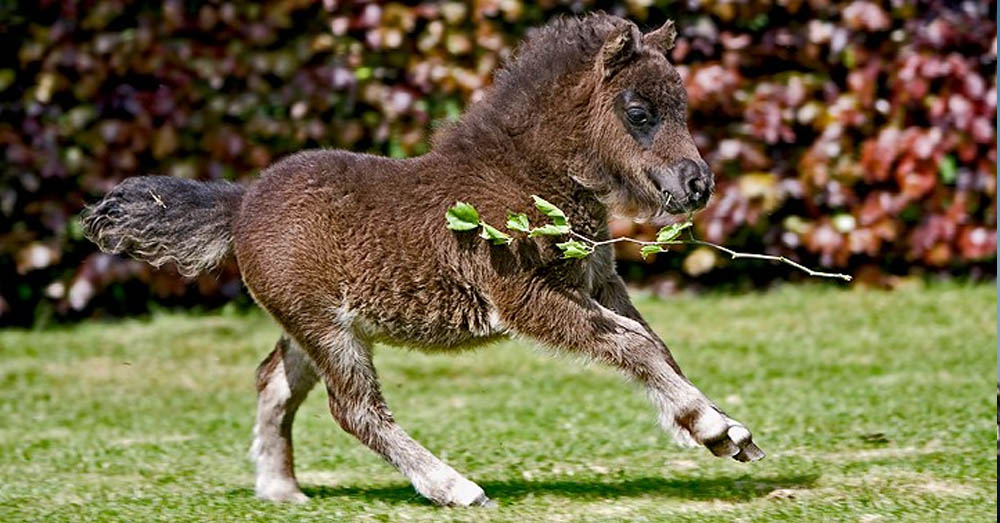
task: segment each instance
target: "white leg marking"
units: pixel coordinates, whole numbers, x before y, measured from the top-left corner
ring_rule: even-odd
[[[484,502],[486,499],[484,490],[473,482],[465,478],[448,465],[439,461],[432,464],[429,469],[420,473],[407,473],[416,490],[425,497],[434,501],[439,504],[449,506],[470,506],[474,504]]]
[[[294,416],[294,411],[316,381],[316,376],[307,357],[290,341],[284,342],[283,353],[276,362],[268,363],[263,385],[258,394],[258,411],[254,431],[254,439],[250,449],[250,454],[256,465],[255,491],[258,498],[273,501],[305,502],[309,499],[301,492],[293,472],[291,432],[289,416]]]

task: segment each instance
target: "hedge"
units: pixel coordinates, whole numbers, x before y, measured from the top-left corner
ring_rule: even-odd
[[[718,189],[711,205],[697,219],[697,232],[709,241],[786,256],[823,267],[852,272],[863,281],[882,285],[913,274],[939,273],[996,277],[996,3],[988,2],[822,0],[654,2],[643,0],[620,2],[491,0],[418,4],[285,0],[264,3],[100,0],[84,1],[0,2],[0,40],[9,51],[0,55],[0,139],[4,156],[0,178],[0,324],[28,324],[59,318],[144,311],[151,303],[215,306],[230,300],[246,301],[234,266],[187,282],[169,267],[157,270],[130,260],[100,254],[81,236],[77,213],[126,176],[151,173],[202,179],[246,179],[282,155],[309,147],[339,147],[400,157],[424,153],[434,128],[477,100],[522,34],[554,16],[600,9],[630,17],[646,29],[675,18],[681,33],[672,55],[689,88],[692,129],[699,147],[717,175]],[[670,285],[760,284],[790,274],[775,267],[730,265],[707,250],[673,253],[645,263],[625,245],[619,253],[622,270],[634,280]],[[647,237],[652,228],[616,220],[613,232]]]

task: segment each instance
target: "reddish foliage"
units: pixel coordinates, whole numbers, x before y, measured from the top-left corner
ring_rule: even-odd
[[[657,12],[644,2],[553,2],[491,1],[416,5],[295,0],[258,4],[100,0],[87,3],[48,1],[20,4],[0,14],[0,36],[11,51],[0,56],[0,139],[5,158],[0,173],[0,323],[28,322],[53,314],[62,316],[141,309],[146,301],[218,303],[241,294],[234,267],[187,284],[173,272],[97,254],[80,236],[75,214],[124,177],[147,172],[210,179],[247,177],[282,155],[307,147],[340,147],[400,156],[425,152],[432,127],[476,100],[521,34],[557,14],[601,7],[653,27],[669,15],[682,31],[672,55],[687,82],[696,141],[718,176],[718,192],[710,207],[697,218],[700,235],[734,247],[753,248],[868,275],[943,267],[955,273],[984,266],[996,253],[996,83],[995,3],[928,1],[886,4],[872,1],[796,0],[778,3],[710,0]],[[734,277],[738,273],[713,270],[714,259],[701,253],[684,266],[697,268],[697,281]],[[679,257],[662,256],[645,273],[683,267]],[[651,230],[616,222],[615,234],[649,235]]]

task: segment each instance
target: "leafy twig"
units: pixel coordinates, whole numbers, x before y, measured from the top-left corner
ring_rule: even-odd
[[[663,227],[657,233],[655,241],[645,241],[627,237],[621,237],[605,240],[594,240],[573,230],[563,212],[556,206],[537,196],[532,195],[536,208],[550,219],[552,223],[532,228],[525,213],[508,213],[506,225],[509,230],[526,234],[530,237],[567,235],[575,238],[555,245],[563,252],[563,258],[583,258],[593,253],[596,247],[621,242],[628,242],[642,246],[640,253],[644,258],[651,254],[665,252],[672,245],[690,244],[710,247],[725,253],[733,259],[756,259],[784,263],[815,277],[836,278],[851,282],[852,276],[845,274],[816,271],[783,256],[739,252],[717,244],[696,239],[691,232],[691,219]],[[513,238],[482,221],[474,207],[464,202],[457,202],[446,214],[447,226],[450,230],[465,231],[481,228],[480,236],[496,245],[505,245],[512,242]],[[685,229],[689,234],[689,239],[678,239]]]

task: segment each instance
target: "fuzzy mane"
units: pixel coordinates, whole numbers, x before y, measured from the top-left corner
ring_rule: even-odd
[[[597,53],[613,30],[630,22],[601,12],[583,17],[560,16],[544,26],[529,31],[525,40],[515,51],[512,59],[495,74],[492,90],[482,102],[486,102],[489,98],[508,100],[539,91],[556,82],[564,76],[593,66]]]
[[[487,136],[498,133],[509,135],[518,133],[528,115],[536,113],[539,98],[549,92],[568,77],[592,66],[597,54],[611,32],[630,22],[601,12],[581,17],[559,16],[540,28],[530,30],[525,39],[516,49],[510,60],[495,73],[493,83],[486,91],[482,100],[472,105],[458,121],[441,129],[433,138],[434,147],[444,148],[477,146]]]

